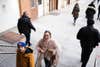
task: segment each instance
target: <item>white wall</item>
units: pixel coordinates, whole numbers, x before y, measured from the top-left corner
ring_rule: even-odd
[[[58,0],[58,10],[60,10],[61,9],[63,0]]]
[[[48,15],[49,13],[49,0],[44,0],[43,4],[44,2],[44,7],[43,5],[44,9],[43,7],[44,11],[44,15]]]
[[[19,16],[19,9],[18,0],[0,0],[0,32],[2,32],[17,25],[17,23]]]
[[[43,0],[42,0],[42,4],[38,5],[38,17],[44,16],[43,15]]]

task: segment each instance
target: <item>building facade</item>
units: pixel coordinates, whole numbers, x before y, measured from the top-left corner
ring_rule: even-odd
[[[17,20],[19,17],[19,13],[18,0],[0,0],[0,32],[2,32],[6,30],[15,26],[16,26],[17,22]]]
[[[39,17],[47,15],[52,11],[57,10],[62,10],[60,9],[64,8],[69,4],[74,1],[76,0],[70,0],[72,1],[68,0],[0,0],[0,32],[2,32],[17,25],[18,19],[23,13],[25,11],[27,11],[29,15],[29,17],[33,20]]]

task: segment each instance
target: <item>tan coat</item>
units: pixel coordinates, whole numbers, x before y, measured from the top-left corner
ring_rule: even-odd
[[[17,51],[16,60],[16,67],[35,67],[34,57],[33,53],[22,53]]]
[[[48,42],[44,42],[42,38],[38,43],[37,47],[40,48],[45,51],[43,55],[41,56],[45,55],[43,56],[49,60],[51,60],[52,56],[56,55],[54,56],[56,57],[52,59],[54,60],[53,63],[57,64],[59,58],[58,53],[58,49],[57,45],[54,40],[49,40]],[[41,61],[41,60],[40,59],[40,61]]]

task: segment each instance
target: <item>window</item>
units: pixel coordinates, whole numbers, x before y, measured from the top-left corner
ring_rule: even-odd
[[[38,4],[41,5],[42,4],[42,0],[38,0]]]

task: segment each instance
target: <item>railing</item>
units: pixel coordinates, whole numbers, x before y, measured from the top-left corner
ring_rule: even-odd
[[[1,54],[17,54],[15,53],[10,53],[2,52],[4,53],[0,53]]]
[[[8,45],[10,46],[6,45],[0,45],[0,47],[15,47],[16,48],[18,46],[14,46]]]
[[[0,47],[10,47],[17,48],[17,46],[8,45],[10,46],[6,45],[0,45]],[[16,51],[15,53],[13,52],[1,52],[0,54],[16,54]]]

